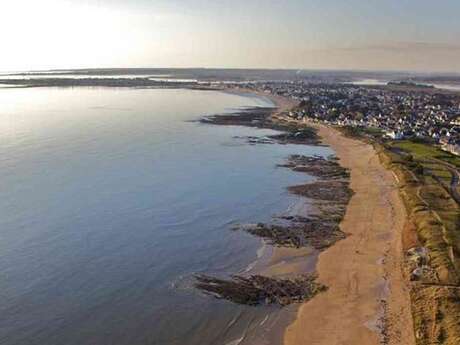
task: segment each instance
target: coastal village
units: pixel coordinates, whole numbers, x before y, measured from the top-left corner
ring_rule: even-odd
[[[299,107],[291,111],[287,115],[298,120],[308,119],[338,126],[348,126],[372,129],[386,137],[393,140],[414,139],[433,144],[439,144],[442,149],[460,156],[460,97],[457,93],[437,92],[432,88],[420,86],[404,87],[365,87],[348,84],[317,84],[289,81],[287,82],[268,82],[239,84],[238,86],[270,94],[293,98],[300,102]]]

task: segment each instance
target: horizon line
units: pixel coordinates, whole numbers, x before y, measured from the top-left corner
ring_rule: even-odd
[[[33,73],[54,72],[77,71],[98,71],[121,70],[238,70],[243,71],[247,70],[254,71],[278,71],[313,72],[336,72],[359,73],[365,73],[388,74],[392,73],[405,74],[431,74],[454,75],[460,75],[460,71],[444,71],[428,70],[424,71],[420,70],[408,70],[386,69],[378,69],[374,70],[370,69],[353,69],[331,68],[291,68],[281,67],[277,68],[273,67],[79,67],[77,68],[55,68],[43,69],[21,70],[6,70],[0,71],[0,75]]]

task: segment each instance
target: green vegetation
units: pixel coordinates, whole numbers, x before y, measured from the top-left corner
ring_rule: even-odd
[[[455,170],[460,170],[460,158],[442,150],[438,147],[434,145],[406,140],[402,141],[395,141],[388,144],[388,148],[394,152],[407,155],[407,158],[415,161],[422,167],[424,176],[433,178],[445,188],[448,192],[452,194],[451,186],[453,177],[455,179]]]
[[[427,263],[423,265],[424,272],[418,281],[414,282],[410,291],[417,345],[446,344],[451,345],[460,344],[460,208],[454,197],[455,191],[452,187],[456,170],[460,165],[460,159],[442,151],[437,147],[426,144],[407,141],[398,141],[381,145],[375,144],[382,162],[394,172],[397,178],[402,198],[408,214],[408,222],[414,225],[417,237],[417,247],[426,248],[429,259]],[[414,267],[408,259],[405,265],[409,275]]]
[[[460,158],[442,150],[436,146],[418,142],[407,140],[400,141],[395,141],[391,143],[391,147],[398,148],[407,152],[412,155],[417,159],[432,158],[443,160],[460,168]]]
[[[343,126],[335,128],[338,130],[346,136],[348,137],[362,139],[371,139],[380,138],[383,134],[382,130],[377,128],[367,127],[346,126]]]

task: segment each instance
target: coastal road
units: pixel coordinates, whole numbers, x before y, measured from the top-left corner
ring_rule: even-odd
[[[456,166],[439,159],[433,158],[427,158],[422,161],[432,164],[438,164],[443,166],[449,171],[451,175],[451,179],[450,184],[447,188],[450,192],[451,195],[456,202],[460,204],[460,194],[458,189],[460,181],[460,174]],[[440,179],[434,176],[442,185],[446,185]]]

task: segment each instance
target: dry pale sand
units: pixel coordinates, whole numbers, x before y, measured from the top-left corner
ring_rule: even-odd
[[[300,307],[296,321],[286,329],[284,340],[285,345],[355,345],[380,344],[382,339],[381,329],[384,327],[390,339],[385,343],[399,345],[414,344],[412,321],[410,310],[408,289],[402,275],[401,264],[402,260],[401,233],[406,217],[392,173],[382,167],[372,146],[356,140],[345,138],[332,128],[319,125],[320,133],[325,143],[329,144],[340,159],[340,163],[351,170],[351,187],[355,193],[351,200],[341,227],[349,236],[320,254],[317,266],[320,281],[329,287],[328,291],[317,296]]]

